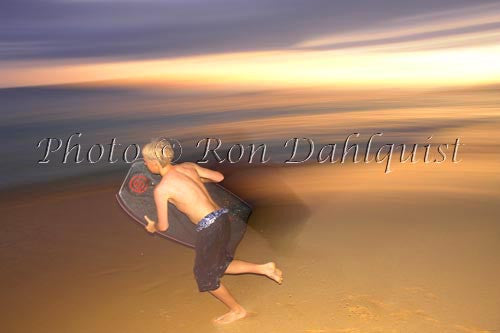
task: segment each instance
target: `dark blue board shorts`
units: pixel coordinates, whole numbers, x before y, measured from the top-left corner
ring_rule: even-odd
[[[220,280],[229,265],[233,259],[232,253],[228,245],[231,237],[231,226],[227,208],[223,207],[208,214],[200,220],[196,227],[197,235],[195,243],[195,258],[193,272],[200,292],[215,290],[220,287]]]

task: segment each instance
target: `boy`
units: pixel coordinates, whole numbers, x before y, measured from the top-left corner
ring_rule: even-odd
[[[164,231],[168,229],[168,209],[167,200],[173,204],[191,220],[196,225],[197,237],[195,244],[195,260],[193,270],[199,291],[208,291],[222,302],[229,308],[229,312],[215,319],[215,323],[226,324],[245,317],[248,313],[233,297],[224,285],[219,282],[223,274],[232,274],[253,273],[267,276],[281,285],[283,279],[281,270],[277,269],[274,262],[269,262],[261,265],[234,259],[226,248],[229,239],[231,226],[227,215],[228,209],[217,205],[210,196],[203,184],[205,182],[221,182],[225,177],[219,172],[202,167],[190,161],[174,165],[170,163],[173,157],[173,149],[166,139],[156,138],[143,147],[142,154],[146,165],[151,173],[162,175],[162,181],[155,187],[154,195],[158,216],[157,223],[144,216],[148,224],[146,228],[149,232]]]

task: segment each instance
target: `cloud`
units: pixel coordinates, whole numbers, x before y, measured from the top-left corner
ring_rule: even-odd
[[[361,30],[369,31],[391,21],[398,23],[398,19],[408,17],[415,24],[424,26],[429,20],[436,20],[436,14],[446,10],[452,19],[468,13],[460,9],[470,2],[465,1],[449,0],[439,2],[427,0],[411,3],[393,0],[364,2],[320,0],[316,1],[283,0],[267,1],[261,0],[171,1],[74,1],[4,0],[0,5],[0,60],[92,59],[147,59],[216,53],[287,49],[326,34],[343,34]]]
[[[323,50],[340,49],[370,46],[387,49],[403,50],[432,49],[446,47],[455,47],[471,45],[478,42],[482,44],[498,44],[498,36],[500,32],[500,4],[488,4],[471,6],[457,9],[439,11],[422,15],[393,18],[382,24],[376,24],[351,31],[321,36],[299,42],[294,46],[298,49]]]

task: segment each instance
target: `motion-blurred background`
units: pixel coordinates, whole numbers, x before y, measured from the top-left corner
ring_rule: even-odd
[[[191,275],[192,251],[155,236],[150,236],[121,211],[114,197],[129,166],[121,157],[128,144],[142,145],[155,136],[175,137],[184,146],[181,161],[198,161],[204,154],[195,144],[202,138],[221,138],[223,151],[233,144],[268,144],[271,160],[264,165],[241,163],[217,163],[212,155],[209,166],[226,174],[223,184],[255,206],[247,235],[239,249],[241,257],[257,261],[276,260],[285,271],[285,284],[279,287],[254,276],[227,277],[227,283],[241,303],[258,314],[233,326],[234,331],[305,332],[494,332],[500,330],[499,235],[500,153],[500,4],[496,1],[321,1],[83,0],[7,0],[0,2],[0,135],[4,160],[0,167],[2,322],[7,332],[210,331],[209,319],[225,309],[208,295],[198,293]],[[290,137],[311,138],[319,145],[337,142],[337,151],[350,133],[361,133],[350,142],[360,144],[359,161],[370,135],[382,131],[383,136],[374,138],[372,151],[387,143],[419,144],[418,163],[398,163],[400,150],[395,150],[391,173],[385,173],[385,163],[352,163],[352,151],[344,164],[315,163],[284,164],[291,150],[283,145]],[[432,144],[430,159],[439,158],[436,147],[443,143],[454,144],[459,137],[458,163],[451,162],[451,146],[443,163],[424,163],[423,145]],[[61,138],[63,146],[49,156],[50,163],[38,163],[44,156],[45,138]],[[65,143],[73,133],[72,144],[81,144],[80,163],[75,163],[76,148],[62,164]],[[106,147],[100,162],[88,163],[87,152],[97,142]],[[111,139],[122,145],[116,147],[116,163],[107,162]],[[297,159],[307,156],[308,146],[299,148]]]

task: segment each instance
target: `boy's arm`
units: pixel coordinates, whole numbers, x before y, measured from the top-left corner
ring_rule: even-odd
[[[188,163],[193,166],[197,172],[203,182],[219,182],[223,180],[225,176],[221,173],[217,171],[202,167],[195,163],[191,162]]]
[[[147,221],[153,223],[154,228],[158,231],[162,231],[162,232],[167,230],[169,226],[168,219],[168,197],[169,199],[168,193],[164,190],[157,187],[154,191],[154,195],[155,203],[157,210],[158,222],[156,223],[145,216]],[[146,228],[151,232],[155,230],[150,230],[151,227],[149,223]]]

